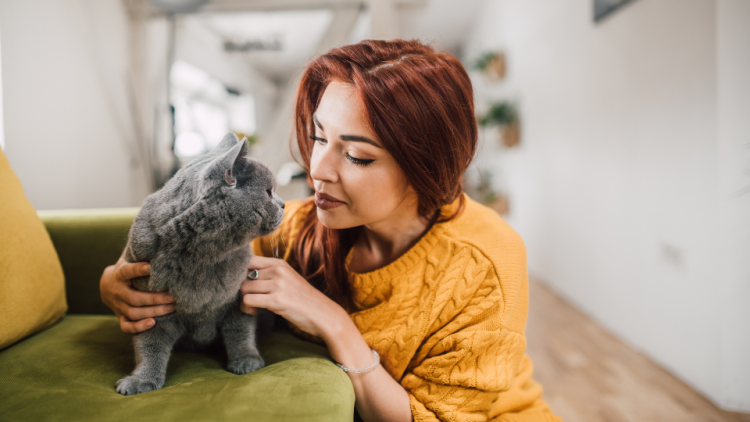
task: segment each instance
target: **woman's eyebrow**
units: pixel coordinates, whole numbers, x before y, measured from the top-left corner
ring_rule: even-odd
[[[340,135],[340,139],[344,141],[362,142],[370,144],[378,148],[384,148],[379,145],[374,141],[368,138],[363,136],[351,135]],[[313,120],[316,126],[317,126],[324,131],[324,129],[322,125],[317,118],[318,117],[313,113]]]
[[[370,139],[366,137],[354,135],[340,135],[340,139],[344,141],[362,142],[370,144],[378,148],[383,148],[383,147],[377,144],[377,143]]]
[[[313,116],[313,120],[315,124],[316,125],[322,130],[324,131],[324,129],[323,127],[317,118],[317,117],[314,113]]]

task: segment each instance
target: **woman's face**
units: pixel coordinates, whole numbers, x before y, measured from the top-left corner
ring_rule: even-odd
[[[414,213],[417,207],[417,195],[407,182],[402,170],[369,127],[364,107],[353,85],[334,81],[329,84],[323,94],[314,116],[315,127],[314,144],[310,165],[310,172],[314,185],[318,219],[328,228],[339,229],[368,225],[387,224],[389,220]]]

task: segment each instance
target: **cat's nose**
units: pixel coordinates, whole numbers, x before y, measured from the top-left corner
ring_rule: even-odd
[[[285,208],[285,202],[279,195],[274,192],[273,194],[273,198],[276,203],[283,209]]]

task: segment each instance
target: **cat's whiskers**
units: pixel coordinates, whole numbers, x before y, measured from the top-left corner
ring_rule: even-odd
[[[279,257],[279,253],[278,249],[279,245],[278,238],[278,233],[274,232],[271,239],[273,247],[273,252],[274,258],[278,259]]]
[[[283,233],[280,231],[279,230],[278,234],[283,244],[285,252],[288,249]]]
[[[279,247],[282,243],[284,248],[283,250],[286,251],[287,247],[286,241],[282,232],[280,231],[276,231],[270,235],[271,245],[272,243],[273,256],[277,259],[281,258],[279,251]]]

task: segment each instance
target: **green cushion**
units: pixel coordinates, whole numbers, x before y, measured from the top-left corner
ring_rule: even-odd
[[[99,281],[105,267],[116,263],[126,245],[128,232],[139,208],[113,208],[111,209],[90,209],[39,211],[38,213],[45,225],[60,259],[65,277],[65,285],[69,314],[112,314],[112,311],[103,304],[100,298]]]
[[[262,338],[259,346],[267,367],[249,374],[237,375],[224,370],[224,356],[198,353],[174,352],[170,361],[164,388],[134,396],[122,396],[115,392],[115,382],[133,371],[134,363],[131,336],[120,332],[117,318],[110,316],[67,316],[54,326],[7,349],[0,353],[0,417],[3,421],[129,421],[152,420],[162,422],[217,421],[353,421],[355,392],[347,375],[333,364],[325,347],[296,338],[287,331],[275,331]]]

